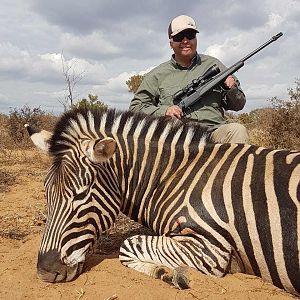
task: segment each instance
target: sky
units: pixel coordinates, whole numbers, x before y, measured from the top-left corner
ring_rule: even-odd
[[[39,107],[43,110],[57,115],[62,112],[66,86],[63,71],[63,66],[71,68],[69,73],[81,78],[75,86],[73,96],[75,101],[84,98],[89,94],[97,95],[99,99],[110,107],[126,110],[133,96],[128,90],[126,82],[133,75],[144,74],[156,66],[170,59],[172,54],[167,34],[168,25],[173,18],[182,14],[189,15],[195,19],[199,30],[198,39],[198,52],[214,56],[229,67],[278,33],[283,31],[283,36],[253,57],[246,61],[245,66],[235,74],[239,79],[247,98],[247,103],[242,112],[248,112],[254,109],[269,106],[272,96],[288,100],[288,89],[295,87],[295,82],[300,76],[300,0],[249,0],[245,1],[227,0],[191,0],[187,1],[169,0],[129,0],[125,1],[105,0],[0,0],[0,113],[8,113],[12,109],[27,105],[33,108]]]

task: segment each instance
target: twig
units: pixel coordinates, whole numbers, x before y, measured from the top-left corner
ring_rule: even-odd
[[[77,291],[76,289],[76,291],[79,295],[77,299],[78,300],[82,298],[85,293],[83,289],[81,287],[80,291]]]
[[[118,298],[119,297],[115,294],[110,297],[105,300],[117,300]]]

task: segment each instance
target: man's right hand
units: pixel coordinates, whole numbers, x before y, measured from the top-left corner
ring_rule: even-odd
[[[166,116],[175,117],[179,119],[181,119],[183,115],[183,113],[180,107],[176,105],[171,105],[173,106],[168,107],[165,114]]]

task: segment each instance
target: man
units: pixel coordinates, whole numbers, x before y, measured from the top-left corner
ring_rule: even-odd
[[[224,116],[224,110],[231,110],[238,111],[243,109],[246,101],[245,96],[240,87],[239,81],[233,76],[228,76],[221,89],[210,91],[198,101],[183,115],[181,108],[173,103],[173,95],[178,91],[205,73],[212,65],[216,64],[222,72],[226,68],[220,61],[213,57],[206,55],[197,53],[197,41],[196,34],[199,32],[194,21],[190,16],[182,15],[173,19],[169,25],[168,32],[171,47],[174,53],[169,61],[163,63],[145,75],[142,82],[130,104],[130,110],[154,115],[171,117],[199,122],[207,126],[213,131],[212,136],[212,140],[217,143],[249,143],[249,138],[247,130],[243,125],[236,123],[228,123]]]

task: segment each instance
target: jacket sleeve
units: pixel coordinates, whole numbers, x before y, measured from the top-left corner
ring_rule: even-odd
[[[129,108],[129,110],[136,112],[142,112],[151,115],[160,116],[164,116],[168,106],[163,104],[159,103],[159,90],[158,81],[155,75],[150,72],[144,77],[141,84],[135,94],[133,99],[131,101]]]
[[[236,77],[237,85],[238,86],[227,91],[226,92],[225,97],[223,102],[223,106],[225,110],[229,110],[238,111],[243,109],[245,105],[246,101],[246,99],[245,95],[240,86],[240,84]]]
[[[229,110],[238,111],[243,109],[245,105],[246,101],[246,98],[244,93],[242,89],[241,88],[240,83],[238,79],[234,74],[233,76],[237,83],[237,87],[231,89],[227,89],[223,86],[224,90],[226,91],[222,102],[222,106],[225,110]],[[217,59],[216,60],[217,64],[219,67],[222,72],[228,68],[221,62]]]

